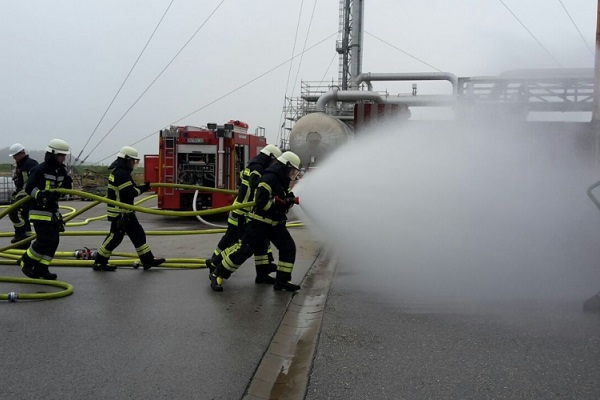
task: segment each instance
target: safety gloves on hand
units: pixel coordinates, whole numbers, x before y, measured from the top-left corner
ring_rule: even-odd
[[[149,190],[151,185],[151,183],[150,182],[146,182],[142,185],[138,186],[138,187],[142,194],[143,193]]]
[[[284,198],[283,199],[277,196],[274,197],[275,202],[279,204],[284,205],[289,209],[290,208],[295,204],[299,204],[299,198],[292,195],[289,195]]]

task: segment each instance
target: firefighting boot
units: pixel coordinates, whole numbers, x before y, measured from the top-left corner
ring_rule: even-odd
[[[34,279],[39,279],[40,277],[38,270],[36,269],[37,263],[29,257],[25,252],[19,261],[19,264],[23,273],[28,277]]]
[[[299,290],[300,286],[290,282],[291,277],[291,273],[287,272],[277,271],[276,281],[273,287],[275,291],[288,291],[295,292]]]
[[[50,280],[56,280],[57,278],[57,274],[56,274],[49,272],[48,266],[44,264],[38,263],[37,264],[36,269],[38,272],[39,276],[41,279]]]
[[[143,255],[140,259],[142,263],[144,271],[145,270],[149,270],[150,268],[158,266],[164,263],[167,260],[164,258],[157,258],[153,256],[151,252]]]
[[[17,243],[30,237],[31,235],[31,231],[15,231],[15,236],[11,239],[10,243],[13,244]],[[30,242],[25,242],[27,243],[24,243],[14,247],[14,248],[18,249],[22,249],[24,250],[28,248],[30,244]]]
[[[210,279],[211,281],[210,286],[212,290],[218,292],[222,292],[223,288],[222,284],[224,279],[228,279],[231,275],[231,272],[224,267],[221,263],[216,265],[214,272],[210,274]]]
[[[267,265],[255,265],[256,273],[255,283],[260,284],[274,284],[276,280],[268,274],[276,271],[276,264],[269,264]],[[275,269],[272,268],[274,265]]]
[[[214,258],[212,258],[206,259],[205,263],[209,271],[209,278],[210,280],[210,276],[215,270],[215,266],[217,263]]]
[[[115,271],[116,267],[108,264],[108,258],[105,257],[97,253],[94,259],[94,263],[91,268],[95,271]]]
[[[206,265],[209,270],[209,279],[211,274],[213,273],[215,269],[217,264],[218,264],[222,261],[222,257],[220,252],[218,255],[214,255],[210,258],[206,260]]]

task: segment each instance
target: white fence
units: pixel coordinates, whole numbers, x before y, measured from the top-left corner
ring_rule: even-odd
[[[11,197],[14,190],[14,183],[11,176],[0,176],[0,204],[9,204],[11,200]]]

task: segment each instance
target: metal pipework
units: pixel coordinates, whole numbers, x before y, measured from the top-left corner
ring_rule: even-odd
[[[455,104],[456,100],[456,96],[452,95],[436,95],[414,96],[382,97],[378,92],[368,91],[342,91],[335,89],[320,96],[316,103],[316,111],[325,113],[327,104],[331,102],[340,101],[344,102],[365,101],[372,101],[376,103],[393,104],[400,104],[408,106],[449,106]]]
[[[410,81],[417,80],[421,81],[428,80],[444,80],[449,81],[452,85],[452,93],[454,96],[457,92],[458,84],[458,77],[451,73],[446,72],[426,73],[369,73],[362,73],[352,79],[353,87],[358,87],[361,83],[366,82],[368,86],[369,91],[372,91],[372,81]]]

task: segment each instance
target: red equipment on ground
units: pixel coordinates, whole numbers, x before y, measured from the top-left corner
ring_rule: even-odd
[[[267,143],[263,128],[259,128],[255,134],[248,134],[248,124],[235,120],[231,120],[224,125],[208,124],[206,128],[187,126],[173,126],[160,132],[158,155],[144,155],[144,173],[145,181],[155,183],[166,183],[202,186],[221,189],[237,190],[239,173],[251,159],[255,157]],[[192,210],[195,190],[176,188],[157,188],[158,207],[167,210]],[[212,192],[199,192],[196,201],[196,210],[229,206],[233,201],[235,195]]]

